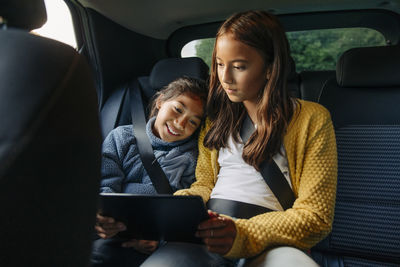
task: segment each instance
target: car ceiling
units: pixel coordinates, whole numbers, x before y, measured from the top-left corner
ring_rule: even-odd
[[[389,1],[383,0],[246,0],[204,0],[200,1],[186,0],[75,0],[85,7],[91,8],[115,22],[135,32],[159,39],[167,39],[171,33],[180,28],[186,26],[221,21],[230,15],[235,12],[252,9],[260,9],[267,10],[275,14],[289,14],[320,11],[363,9],[388,9],[400,13],[400,0],[393,0]]]

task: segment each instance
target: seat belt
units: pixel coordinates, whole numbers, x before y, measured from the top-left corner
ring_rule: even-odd
[[[295,200],[294,194],[289,184],[281,171],[273,159],[269,161],[265,160],[260,164],[260,172],[263,178],[283,208],[285,210],[291,208]],[[246,114],[240,131],[240,135],[243,142],[245,144],[255,130],[254,126],[248,114]]]
[[[115,128],[120,111],[125,98],[126,92],[125,88],[119,88],[116,92],[112,94],[105,104],[101,110],[102,131],[103,139],[108,135],[111,130]]]
[[[141,89],[138,80],[135,80],[128,89],[129,96],[133,130],[141,160],[145,169],[151,180],[158,194],[172,194],[173,192],[168,179],[165,174],[155,157],[151,144],[146,132],[146,125],[145,108],[143,105]]]

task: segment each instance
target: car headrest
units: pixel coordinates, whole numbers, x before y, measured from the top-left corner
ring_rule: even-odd
[[[178,78],[183,76],[187,76],[204,80],[208,78],[209,69],[206,63],[201,59],[197,57],[190,57],[188,58],[170,58],[161,60],[155,64],[150,74],[149,81],[152,88],[156,90],[159,90],[174,80]]]
[[[380,47],[374,47],[354,48],[347,51],[341,56],[337,63],[336,72],[337,83],[342,87],[391,87],[400,85],[400,77],[399,73],[400,67],[400,46],[382,46]]]
[[[46,22],[47,18],[46,10],[44,0],[2,0],[0,3],[0,16],[6,23],[8,27],[21,28],[29,31],[34,29],[39,28]]]

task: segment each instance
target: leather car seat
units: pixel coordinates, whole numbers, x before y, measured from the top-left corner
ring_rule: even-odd
[[[88,266],[91,249],[91,240],[95,219],[100,175],[101,135],[98,117],[97,98],[91,71],[84,57],[76,52],[72,47],[53,40],[31,34],[27,31],[38,27],[46,21],[46,13],[43,0],[1,0],[0,5],[0,71],[0,209],[1,213],[0,226],[0,266]]]
[[[337,64],[336,79],[331,79],[326,82],[322,89],[319,102],[330,111],[335,128],[338,156],[338,182],[335,213],[332,232],[329,236],[314,249],[313,254],[318,263],[325,267],[358,266],[399,266],[400,262],[399,250],[400,246],[400,166],[399,162],[400,154],[400,75],[400,46],[391,46],[355,48],[346,51],[340,58]]]

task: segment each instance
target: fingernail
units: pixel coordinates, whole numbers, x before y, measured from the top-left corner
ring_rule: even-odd
[[[218,218],[218,215],[217,215],[213,213],[212,213],[210,214],[209,215],[209,219]]]

